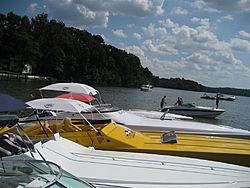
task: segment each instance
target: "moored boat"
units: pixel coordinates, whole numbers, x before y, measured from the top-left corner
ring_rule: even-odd
[[[171,106],[165,106],[162,110],[162,112],[169,110],[170,113],[172,113],[180,115],[195,117],[202,117],[211,118],[215,118],[224,112],[226,111],[223,109],[215,108],[211,107],[207,107],[199,106],[194,103],[185,103],[181,105]]]
[[[82,121],[83,117],[90,121],[93,120],[100,120],[111,119],[120,124],[125,125],[129,128],[140,131],[145,132],[143,131],[165,132],[175,130],[176,134],[177,133],[200,134],[205,135],[234,137],[241,138],[246,138],[250,139],[250,131],[231,127],[223,125],[216,125],[205,123],[189,121],[173,120],[168,120],[164,121],[159,119],[153,119],[142,117],[132,114],[128,113],[127,111],[116,108],[112,105],[105,104],[107,105],[100,105],[98,108],[88,105],[86,110],[76,111],[78,110],[71,111],[68,109],[68,105],[61,105],[56,109],[60,109],[60,112],[56,112],[57,116],[42,117],[39,119],[48,119],[49,123],[52,124],[57,122],[61,122],[65,117],[69,117],[73,121]],[[45,99],[32,100],[26,103],[32,106],[36,109],[44,109],[45,104],[55,104],[60,99],[49,98]],[[30,116],[32,117],[26,117],[20,118],[20,122],[28,122],[36,120],[36,116]],[[55,109],[51,107],[50,110],[55,110]],[[82,105],[86,105],[88,104],[79,104]]]
[[[205,160],[191,159],[190,158],[161,155],[125,152],[99,151],[92,148],[87,148],[76,143],[63,138],[57,132],[53,137],[44,139],[37,141],[33,148],[29,151],[19,155],[15,155],[1,158],[1,185],[8,187],[12,186],[15,187],[49,187],[53,186],[62,187],[94,187],[88,183],[82,184],[78,178],[72,176],[67,173],[66,174],[50,163],[46,161],[41,165],[38,160],[47,160],[58,163],[64,169],[78,177],[88,181],[97,187],[163,187],[210,187],[212,186],[216,188],[223,187],[247,187],[250,183],[249,177],[250,173],[250,168],[241,166]],[[18,123],[18,117],[8,116],[4,116],[4,122],[0,121],[0,125],[4,124],[8,125],[9,130],[15,127],[15,130],[20,129],[16,132],[26,134]],[[27,161],[32,158],[32,162]]]
[[[90,126],[87,122],[83,123],[82,121],[73,123],[69,118],[65,118],[63,123],[56,123],[48,126],[46,133],[42,133],[41,126],[36,122],[21,125],[22,127],[32,140],[46,137],[46,135],[52,136],[55,133],[59,132],[61,136],[84,146],[93,147],[104,150],[125,151],[142,152],[168,155],[183,156],[224,162],[246,166],[250,166],[250,161],[248,160],[250,156],[250,144],[249,140],[224,137],[210,136],[186,134],[175,134],[174,130],[168,133],[150,132],[141,132],[133,130],[125,126],[116,123],[110,120],[100,120],[96,122],[92,121]],[[12,129],[5,131],[16,132]]]
[[[212,96],[205,94],[199,98],[206,99],[216,100],[214,99],[217,97],[213,96]]]
[[[141,84],[140,90],[143,91],[152,91],[152,85],[148,84],[143,84],[142,86]]]

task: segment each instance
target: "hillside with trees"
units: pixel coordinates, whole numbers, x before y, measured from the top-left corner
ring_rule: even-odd
[[[152,74],[148,68],[143,68],[139,58],[133,54],[127,52],[110,45],[106,44],[100,35],[93,35],[87,31],[65,26],[64,22],[59,22],[55,20],[49,20],[47,14],[40,14],[35,17],[30,19],[26,16],[20,16],[11,12],[6,15],[0,13],[0,71],[10,71],[21,75],[25,66],[28,65],[32,67],[32,75],[51,77],[55,78],[59,81],[63,81],[76,82],[97,85],[102,85],[128,87],[138,87],[145,82],[149,82],[155,87],[159,87],[206,92],[218,92],[236,95],[250,96],[250,90],[245,90],[229,88],[212,88],[206,87],[193,81],[177,78],[172,78],[168,79],[159,77]]]

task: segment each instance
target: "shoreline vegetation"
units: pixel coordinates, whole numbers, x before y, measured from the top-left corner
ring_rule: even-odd
[[[231,95],[243,96],[250,97],[250,89],[241,89],[225,87],[217,87],[219,88],[213,87],[207,87],[190,80],[188,80],[177,78],[164,79],[158,79],[166,81],[164,83],[170,82],[169,85],[166,84],[162,86],[160,84],[154,87],[159,87],[173,89],[186,90],[193,91],[197,91],[207,93],[205,92],[212,93],[221,93]],[[47,77],[42,76],[18,74],[13,72],[8,72],[0,70],[0,81],[19,81],[23,80],[26,82],[32,80],[50,81],[58,82],[63,80],[58,80],[57,78]],[[182,87],[177,87],[179,86],[184,86]]]
[[[6,15],[0,13],[0,80],[18,80],[23,79],[27,81],[29,79],[42,79],[50,81],[77,82],[91,85],[138,88],[144,83],[150,83],[153,87],[157,87],[213,93],[221,93],[231,95],[246,96],[250,97],[250,89],[222,88],[224,87],[217,88],[207,87],[193,81],[182,78],[160,78],[156,76],[147,68],[142,66],[139,58],[135,55],[105,43],[104,39],[99,35],[94,35],[85,30],[81,30],[73,27],[66,27],[64,23],[54,20],[49,20],[47,14],[39,14],[34,18],[29,19],[27,16],[20,16],[11,12]],[[25,74],[22,72],[27,69]]]

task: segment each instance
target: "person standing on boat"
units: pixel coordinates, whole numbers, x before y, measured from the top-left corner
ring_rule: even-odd
[[[41,89],[36,89],[37,92],[34,97],[31,93],[31,98],[34,99],[39,99],[43,98],[42,92]]]
[[[162,110],[164,106],[165,103],[166,105],[166,96],[164,96],[161,100],[160,106],[160,110]]]
[[[217,92],[216,99],[216,109],[218,109],[219,99],[219,94]]]
[[[182,105],[183,101],[182,98],[178,97],[178,98],[175,104],[174,105],[174,106],[178,105]]]

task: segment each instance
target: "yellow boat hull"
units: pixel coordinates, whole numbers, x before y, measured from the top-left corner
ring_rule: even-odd
[[[250,167],[250,140],[221,137],[185,134],[178,134],[176,139],[173,140],[176,142],[163,143],[163,134],[156,132],[141,132],[135,131],[111,121],[103,124],[92,124],[99,131],[98,135],[89,125],[81,124],[73,124],[67,119],[62,123],[57,123],[49,126],[47,130],[48,136],[53,136],[53,134],[59,132],[61,136],[84,146],[92,146],[97,149],[119,151],[128,151],[148,153],[164,154],[176,156],[180,156],[204,159],[241,165]],[[27,133],[32,140],[40,139],[46,137],[45,133],[42,133],[43,131],[38,123],[33,123],[30,125],[23,126],[24,131]],[[15,129],[12,129],[7,131],[15,132]]]

